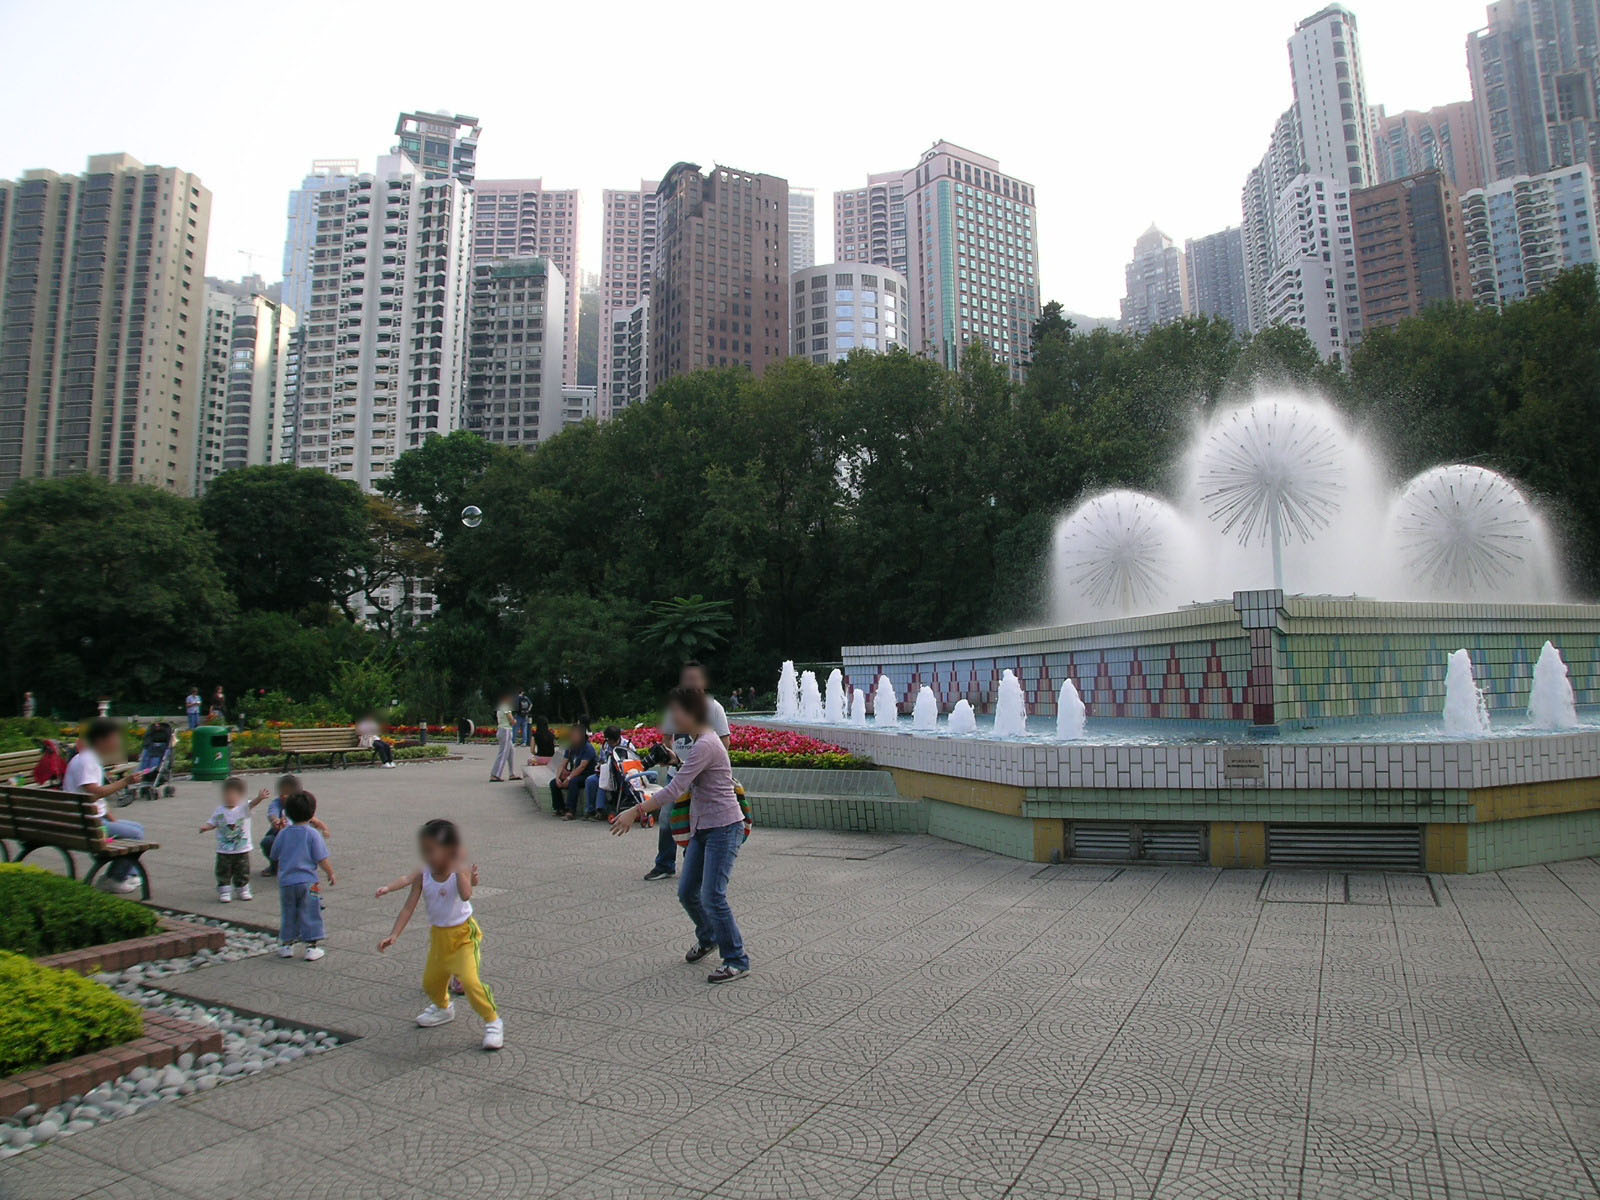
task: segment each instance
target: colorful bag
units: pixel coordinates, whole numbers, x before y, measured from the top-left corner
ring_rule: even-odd
[[[690,840],[690,811],[692,790],[674,802],[669,816],[668,827],[675,844],[680,847],[686,847]],[[753,828],[752,811],[748,802],[746,792],[741,783],[735,780],[734,787],[743,818],[743,840],[748,840]]]

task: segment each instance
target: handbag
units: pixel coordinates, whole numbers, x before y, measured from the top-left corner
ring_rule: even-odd
[[[692,791],[686,793],[675,801],[668,817],[668,826],[671,837],[677,846],[686,847],[691,839],[690,822]],[[734,791],[740,807],[743,824],[743,841],[747,841],[753,829],[752,811],[743,785],[735,778]]]

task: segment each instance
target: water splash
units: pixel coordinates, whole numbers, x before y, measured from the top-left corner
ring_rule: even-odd
[[[947,721],[947,730],[951,735],[968,736],[976,734],[977,730],[976,713],[968,700],[963,698],[958,700],[952,708]]]
[[[939,710],[937,699],[932,688],[925,684],[920,687],[914,703],[912,724],[915,731],[930,732],[937,730]]]
[[[847,718],[847,706],[841,669],[832,669],[827,678],[825,691],[823,720],[831,724],[843,724]]]
[[[815,673],[809,669],[801,674],[798,707],[798,719],[807,723],[821,723],[824,715],[823,704]]]
[[[1079,739],[1083,737],[1086,725],[1086,707],[1074,682],[1069,678],[1063,682],[1058,698],[1057,721],[1057,738],[1064,741]]]
[[[1157,611],[1182,601],[1180,583],[1192,538],[1184,518],[1169,503],[1147,494],[1130,490],[1115,490],[1090,497],[1058,522],[1053,538],[1052,588],[1056,620],[1063,622],[1104,615],[1126,615]]]
[[[880,675],[875,688],[874,701],[874,719],[880,728],[895,730],[898,725],[898,699],[893,685],[886,675]]]
[[[1388,522],[1395,555],[1411,580],[1430,596],[1453,599],[1506,598],[1517,593],[1529,570],[1547,578],[1551,575],[1549,545],[1536,514],[1518,489],[1499,473],[1472,465],[1456,464],[1431,468],[1410,480],[1395,501]]]
[[[1529,723],[1541,729],[1567,729],[1576,727],[1578,723],[1574,693],[1567,665],[1559,652],[1550,641],[1545,641],[1535,667],[1528,707]]]
[[[795,665],[791,659],[783,662],[777,687],[776,718],[783,720],[796,720],[799,714],[799,691]]]
[[[993,736],[999,738],[1020,736],[1026,733],[1026,707],[1023,689],[1014,672],[1009,668],[1004,670],[998,684],[994,717]]]
[[[852,693],[850,703],[848,720],[850,725],[859,728],[866,728],[868,723],[866,708],[866,694],[863,688],[855,688]]]
[[[1444,732],[1452,736],[1473,737],[1485,736],[1489,731],[1489,717],[1483,693],[1476,684],[1470,654],[1464,648],[1450,653],[1445,681]]]

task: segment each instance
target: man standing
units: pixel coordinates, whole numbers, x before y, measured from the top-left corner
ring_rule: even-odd
[[[188,728],[192,731],[199,726],[201,717],[202,699],[196,687],[192,685],[185,699],[185,711]]]
[[[63,791],[91,796],[95,800],[94,813],[103,821],[106,837],[140,840],[145,834],[142,825],[131,821],[107,819],[106,799],[139,782],[144,775],[134,770],[112,785],[105,782],[104,762],[122,759],[122,734],[119,726],[108,718],[99,717],[89,722],[84,735],[85,746],[68,764],[63,782]],[[134,863],[119,857],[108,866],[103,878],[105,890],[124,893],[136,890],[140,883],[133,877]]]
[[[717,734],[726,749],[731,743],[730,728],[724,708],[709,692],[709,682],[705,668],[700,662],[691,660],[683,664],[680,673],[680,687],[706,692],[707,708],[707,726]],[[666,813],[658,821],[658,851],[654,864],[643,879],[651,881],[675,877],[678,847],[671,833]],[[673,752],[675,761],[681,765],[681,757],[693,743],[693,738],[676,734],[672,727],[671,713],[664,715],[661,729],[663,744]]]
[[[529,745],[531,708],[531,700],[523,687],[518,693],[515,699],[515,735],[514,739],[516,743],[525,746]]]

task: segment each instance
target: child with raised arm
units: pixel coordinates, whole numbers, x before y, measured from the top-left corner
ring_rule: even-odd
[[[418,834],[423,867],[376,891],[378,897],[407,888],[409,893],[390,935],[379,942],[380,953],[390,948],[405,929],[420,900],[424,901],[432,928],[429,951],[423,974],[423,988],[431,1003],[416,1019],[418,1026],[433,1027],[452,1021],[456,1015],[449,991],[452,975],[460,980],[470,1004],[485,1023],[483,1049],[498,1050],[504,1045],[504,1028],[490,988],[480,979],[482,932],[472,913],[471,895],[478,881],[477,867],[468,865],[457,826],[445,819],[427,821]]]
[[[216,830],[216,851],[215,874],[219,902],[227,903],[233,900],[248,901],[254,899],[249,884],[253,810],[270,797],[270,791],[264,788],[252,799],[247,800],[247,785],[241,777],[233,776],[223,781],[221,802],[208,821],[200,827],[200,834]]]
[[[319,869],[324,873],[331,888],[336,882],[326,844],[321,833],[311,824],[315,810],[315,800],[309,793],[299,792],[285,799],[284,808],[290,824],[279,832],[273,842],[271,854],[279,879],[280,911],[280,957],[291,958],[296,942],[307,943],[305,959],[309,963],[321,959],[326,953],[320,944],[325,936],[320,897],[315,889]]]

